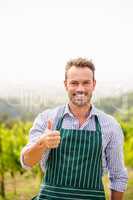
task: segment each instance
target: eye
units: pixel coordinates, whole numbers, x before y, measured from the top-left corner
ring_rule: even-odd
[[[85,81],[83,84],[86,86],[91,84],[91,81]]]
[[[74,81],[73,80],[70,84],[70,85],[75,86],[79,85],[78,84],[78,82]]]

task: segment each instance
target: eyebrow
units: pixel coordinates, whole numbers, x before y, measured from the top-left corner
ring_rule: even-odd
[[[92,80],[89,79],[85,79],[87,80],[82,80],[82,82],[88,82]],[[70,82],[79,82],[81,80],[70,80]]]

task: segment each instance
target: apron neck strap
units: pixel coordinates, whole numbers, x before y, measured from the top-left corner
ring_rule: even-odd
[[[61,116],[58,121],[57,123],[56,130],[60,130],[61,128],[64,116],[65,106],[64,106],[61,112]],[[100,131],[101,133],[101,127],[99,122],[98,117],[99,116],[95,115],[95,119],[96,131]]]
[[[95,119],[96,131],[100,131],[101,133],[101,127],[99,122],[98,117],[99,116],[95,115]]]
[[[63,117],[64,119],[65,106],[63,106],[63,108],[61,112],[61,116],[59,118],[56,126],[56,130],[60,130],[62,125]]]

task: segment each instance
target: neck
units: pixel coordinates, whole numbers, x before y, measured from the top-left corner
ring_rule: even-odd
[[[69,103],[69,108],[70,110],[76,118],[81,119],[86,119],[88,116],[91,109],[91,104],[86,105],[82,107],[79,107],[70,102]]]

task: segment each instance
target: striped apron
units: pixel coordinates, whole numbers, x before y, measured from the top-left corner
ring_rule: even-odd
[[[73,200],[71,199],[78,200],[105,200],[105,195],[103,186],[102,181],[102,137],[100,125],[97,116],[95,116],[96,131],[84,130],[69,129],[65,129],[61,128],[62,124],[63,116],[59,121],[56,129],[60,131],[61,137],[61,142],[58,148],[54,149],[51,149],[46,165],[46,173],[44,177],[42,182],[40,191],[38,195],[35,199],[38,200]]]

